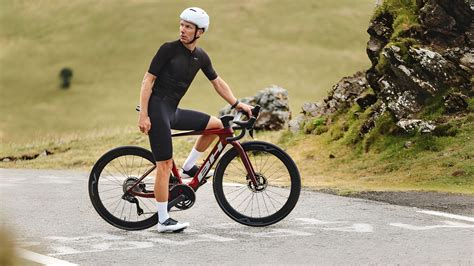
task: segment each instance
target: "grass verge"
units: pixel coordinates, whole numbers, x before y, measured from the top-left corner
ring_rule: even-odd
[[[466,120],[456,136],[428,136],[424,135],[402,136],[378,136],[371,145],[371,149],[367,152],[356,146],[364,144],[346,144],[350,137],[334,140],[330,131],[318,135],[294,134],[287,131],[273,132],[256,132],[256,139],[275,143],[287,151],[299,167],[304,187],[319,190],[328,189],[343,194],[364,191],[432,191],[474,194],[474,167],[471,162],[474,157],[474,141],[467,132],[473,129],[473,123]],[[132,128],[109,132],[97,132],[83,137],[71,136],[53,141],[44,141],[21,146],[12,145],[2,148],[0,154],[19,157],[26,154],[39,153],[48,150],[56,152],[47,156],[40,156],[32,160],[20,160],[0,163],[1,168],[45,168],[90,170],[97,159],[109,149],[123,145],[135,145],[148,148],[148,139]],[[174,154],[177,164],[181,165],[194,143],[195,137],[185,137],[174,140]],[[405,148],[407,141],[412,143],[411,147]]]

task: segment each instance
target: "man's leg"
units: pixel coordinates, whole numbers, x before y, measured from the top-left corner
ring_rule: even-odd
[[[171,171],[172,163],[172,159],[169,160],[156,162],[156,175],[154,187],[154,192],[155,198],[157,202],[159,221],[161,223],[165,222],[169,217],[167,209],[169,189],[169,176]],[[166,208],[164,210],[163,205],[166,204]]]
[[[190,225],[187,223],[180,223],[170,218],[168,212],[167,205],[168,207],[169,183],[169,178],[172,166],[172,159],[163,161],[159,161],[155,164],[157,165],[156,172],[156,176],[154,188],[154,193],[157,204],[158,219],[158,232],[171,232],[183,230],[185,228]]]
[[[183,170],[187,171],[191,169],[195,165],[197,160],[201,157],[202,153],[213,143],[217,136],[215,135],[202,135],[198,137],[198,138],[191,152],[186,160],[183,165]],[[223,127],[221,120],[213,116],[211,116],[207,125],[205,129],[218,129]]]
[[[217,135],[202,135],[200,136],[199,136],[196,142],[194,147],[197,151],[202,152],[203,152],[210,146],[212,142],[216,139]],[[206,127],[206,129],[222,129],[223,127],[221,120],[213,116],[211,116],[209,121]]]

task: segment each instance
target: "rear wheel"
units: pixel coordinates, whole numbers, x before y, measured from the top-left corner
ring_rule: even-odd
[[[136,197],[131,195],[124,196],[125,192],[138,181],[140,177],[150,169],[155,167],[155,161],[151,152],[141,147],[126,146],[113,149],[105,154],[97,161],[92,170],[89,179],[89,196],[94,207],[101,217],[106,221],[116,227],[127,230],[142,230],[153,226],[158,222],[156,210],[155,199],[151,198]],[[155,170],[147,176],[134,188],[135,192],[150,193],[153,191],[155,176]]]
[[[248,157],[254,169],[258,184],[257,187],[251,182],[243,163],[236,149],[233,148],[226,152],[216,167],[213,184],[214,194],[219,205],[226,214],[234,220],[242,224],[252,226],[265,226],[273,224],[283,219],[292,211],[296,204],[299,197],[301,186],[299,171],[290,156],[278,147],[270,143],[255,141],[241,144]]]

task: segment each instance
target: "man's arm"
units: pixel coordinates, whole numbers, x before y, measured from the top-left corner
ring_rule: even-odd
[[[151,123],[148,114],[148,105],[152,90],[153,85],[156,79],[156,76],[147,72],[146,72],[142,82],[140,94],[140,109],[138,125],[140,129],[140,131],[146,134],[147,134],[151,127]]]
[[[233,105],[236,103],[238,99],[234,96],[229,86],[223,79],[218,76],[217,78],[211,81],[212,84],[219,95],[231,105]],[[243,103],[238,103],[238,104],[235,108],[238,110],[242,110],[247,113],[251,116],[251,111],[253,107],[247,104]]]

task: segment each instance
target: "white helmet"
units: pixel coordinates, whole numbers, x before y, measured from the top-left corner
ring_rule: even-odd
[[[180,17],[181,19],[194,24],[199,28],[203,28],[205,32],[206,31],[207,31],[209,27],[210,21],[208,14],[202,9],[197,7],[189,7],[191,8],[187,8],[181,13]]]

